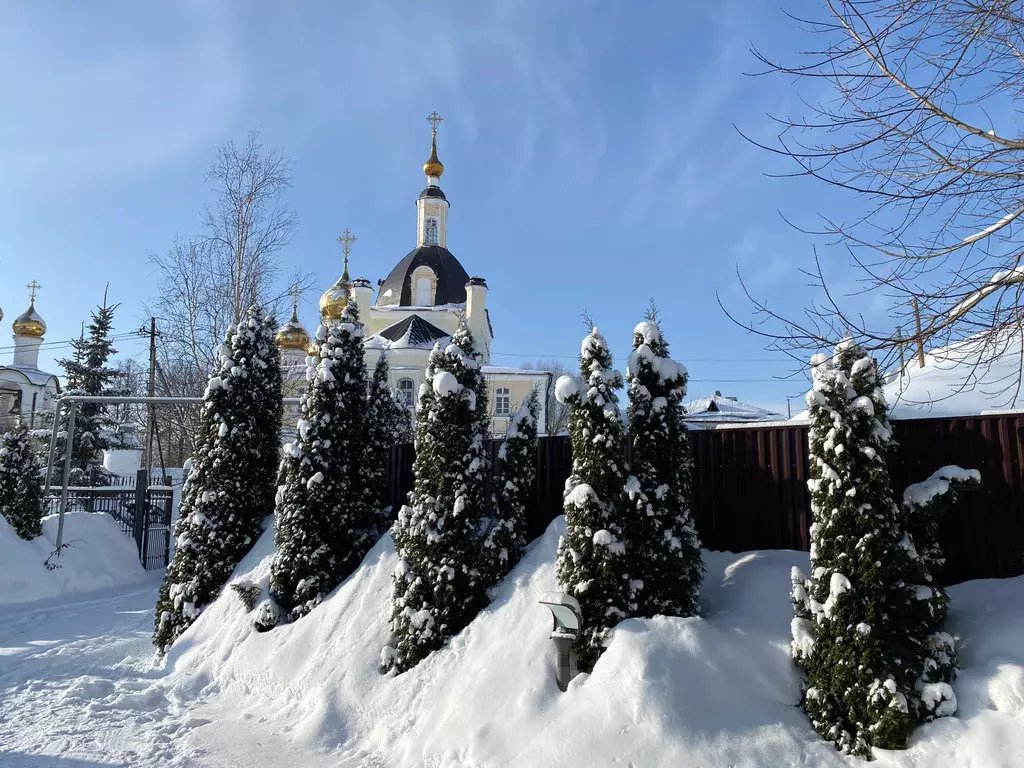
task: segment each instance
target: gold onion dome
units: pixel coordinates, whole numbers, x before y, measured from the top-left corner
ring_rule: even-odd
[[[281,326],[276,335],[278,345],[283,349],[305,351],[309,348],[311,341],[309,334],[299,321],[297,317],[297,307],[293,307],[293,314],[291,320]]]
[[[440,178],[444,172],[444,167],[438,158],[436,144],[436,130],[432,138],[432,146],[430,156],[423,166],[423,171],[427,177]]]
[[[30,307],[13,322],[12,327],[15,336],[42,338],[46,331],[46,325],[42,318],[36,310],[34,306],[34,296],[30,302]]]
[[[347,259],[346,257],[344,270],[342,275],[331,288],[327,289],[320,298],[319,305],[321,316],[327,320],[339,320],[343,312],[349,303],[351,286],[350,282]]]

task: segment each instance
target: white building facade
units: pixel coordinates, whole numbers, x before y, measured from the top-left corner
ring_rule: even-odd
[[[30,428],[40,428],[50,423],[60,389],[57,375],[40,370],[38,362],[40,347],[44,340],[46,325],[36,309],[34,304],[39,285],[34,281],[29,284],[30,302],[29,308],[15,319],[12,325],[14,347],[10,364],[0,364],[0,432],[20,421]],[[3,311],[0,307],[0,322],[3,318]]]
[[[376,296],[371,282],[364,278],[349,280],[348,253],[354,240],[348,232],[340,239],[346,252],[343,276],[319,299],[322,316],[338,316],[347,301],[356,301],[366,332],[365,349],[368,368],[371,372],[380,355],[387,353],[392,387],[415,414],[416,399],[432,348],[437,344],[446,345],[464,316],[481,357],[488,388],[492,434],[502,435],[524,399],[535,389],[539,391],[539,433],[546,433],[545,394],[552,384],[549,372],[489,365],[494,334],[487,306],[488,285],[482,277],[472,277],[447,246],[449,203],[439,184],[444,168],[437,156],[435,124],[430,157],[423,167],[427,184],[416,200],[416,246],[377,283]],[[294,395],[304,386],[305,358],[310,338],[293,310],[292,320],[281,328],[278,337],[284,357],[289,394]]]

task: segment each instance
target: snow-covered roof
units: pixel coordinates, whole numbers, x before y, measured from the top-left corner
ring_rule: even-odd
[[[402,349],[430,349],[439,341],[450,338],[450,333],[430,323],[419,316],[413,314],[371,336],[364,341],[364,346],[371,348]]]
[[[696,399],[686,405],[685,421],[714,423],[733,422],[756,422],[781,420],[781,415],[761,407],[741,402],[734,398],[716,393],[712,396]]]
[[[898,371],[886,377],[885,393],[892,417],[896,419],[976,415],[988,410],[1024,408],[1024,392],[1018,389],[1022,360],[1022,338],[1018,332],[993,341],[982,336],[926,352],[924,368],[919,368],[915,357],[908,362],[901,375]]]
[[[39,370],[39,369],[26,366],[6,365],[0,366],[0,379],[5,378],[3,374],[7,372],[11,372],[19,374],[29,381],[33,385],[44,387],[52,383],[59,386],[59,381],[56,375]]]
[[[439,305],[418,306],[406,305],[385,305],[381,306],[375,305],[371,308],[376,312],[414,312],[418,311],[425,312],[432,311],[453,312],[466,310],[466,304],[464,303],[451,303]]]
[[[517,375],[537,377],[540,376],[552,376],[550,371],[499,366],[492,366],[486,365],[481,367],[481,371],[485,374],[490,375]]]
[[[1018,392],[1017,385],[1022,363],[1022,339],[1020,334],[1014,333],[994,341],[983,335],[926,352],[924,368],[919,367],[916,356],[909,360],[904,368],[886,375],[884,391],[892,419],[905,419],[980,415],[987,411],[1024,408],[1024,389]],[[793,416],[792,421],[808,421],[808,412],[804,410]]]

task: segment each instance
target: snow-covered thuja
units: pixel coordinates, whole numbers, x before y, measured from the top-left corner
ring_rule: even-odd
[[[274,509],[275,479],[282,408],[282,390],[279,352],[275,341],[273,321],[254,306],[239,325],[229,327],[224,343],[217,348],[217,364],[203,397],[196,450],[182,492],[179,518],[175,528],[176,548],[158,595],[154,643],[162,653],[194,622],[205,606],[215,599],[234,569],[262,532],[262,522]]]
[[[557,576],[563,590],[578,600],[582,614],[582,629],[575,645],[579,668],[589,672],[610,639],[611,629],[629,612],[630,582],[621,522],[627,503],[624,497],[624,428],[616,392],[623,385],[620,373],[612,368],[612,358],[606,341],[595,327],[582,343],[580,359],[580,380],[565,375],[556,382],[556,398],[570,408],[570,432],[573,456],[572,473],[566,482],[564,502],[565,532],[558,542]]]
[[[633,331],[633,349],[626,368],[629,392],[628,415],[632,445],[631,473],[626,482],[626,490],[632,511],[621,519],[629,559],[635,607],[633,615],[648,617],[659,614],[685,617],[697,614],[699,591],[703,576],[700,542],[689,509],[691,464],[682,401],[686,391],[687,373],[685,367],[670,358],[668,346],[655,322],[641,322]]]
[[[526,545],[526,512],[536,495],[537,423],[539,408],[538,392],[535,388],[524,400],[508,427],[506,437],[499,451],[501,474],[498,480],[499,488],[495,495],[492,518],[482,554],[489,582],[493,585],[506,576],[521,558]]]
[[[446,348],[434,346],[419,393],[414,482],[408,505],[401,508],[392,531],[399,560],[393,576],[391,638],[382,651],[380,663],[383,670],[401,672],[411,668],[467,625],[487,602],[487,579],[480,569],[482,537],[487,525],[484,485],[489,463],[485,440],[489,424],[485,384],[471,335],[463,322]]]
[[[389,386],[389,367],[386,353],[382,352],[376,364],[369,389],[365,431],[364,457],[362,461],[364,503],[376,529],[377,537],[391,526],[393,519],[393,508],[384,503],[388,482],[388,470],[392,449],[400,437],[404,437],[404,427],[408,419],[408,412],[395,398]]]
[[[307,389],[301,398],[295,441],[284,446],[275,511],[275,553],[271,564],[270,597],[257,608],[255,623],[258,629],[266,631],[282,621],[296,620],[309,613],[356,568],[374,541],[375,524],[364,501],[362,479],[363,444],[367,387],[363,345],[364,329],[355,303],[350,302],[337,321],[326,320],[316,329],[315,354],[307,357]]]
[[[30,433],[25,425],[19,424],[3,435],[0,441],[0,513],[8,522],[19,537],[30,540],[42,534],[43,491],[37,455],[31,443]]]
[[[928,566],[931,561],[918,555],[903,515],[892,496],[885,456],[892,444],[886,405],[873,360],[849,339],[837,345],[833,358],[817,354],[812,360],[812,389],[808,394],[812,513],[810,578],[794,568],[792,597],[795,611],[792,627],[792,654],[807,676],[804,706],[815,728],[842,751],[867,755],[872,747],[903,748],[917,723],[955,711],[955,699],[948,684],[956,666],[951,637],[940,632],[947,602]]]

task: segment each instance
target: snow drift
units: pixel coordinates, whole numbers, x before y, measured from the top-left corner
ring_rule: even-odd
[[[458,766],[553,766],[558,765],[825,766],[854,764],[816,736],[798,706],[800,688],[789,657],[789,572],[793,565],[807,568],[807,554],[793,552],[705,553],[708,571],[702,596],[707,618],[659,618],[624,621],[591,675],[576,678],[565,695],[555,685],[548,611],[537,600],[555,587],[555,551],[565,521],[559,517],[499,588],[491,606],[445,648],[402,676],[384,677],[376,671],[380,650],[387,638],[391,573],[397,561],[389,536],[379,541],[357,572],[305,619],[265,634],[256,633],[239,597],[229,588],[178,641],[168,656],[167,696],[213,724],[191,731],[185,740],[193,754],[230,756],[231,765]],[[963,668],[955,687],[961,714],[920,728],[906,752],[877,753],[880,765],[1009,766],[1024,762],[1024,578],[963,584],[952,589],[951,629],[962,636]],[[274,542],[269,531],[236,571],[236,579],[266,585]]]
[[[109,515],[70,511],[65,517],[64,542],[69,545],[57,556],[50,557],[56,546],[58,515],[43,518],[43,535],[30,541],[19,538],[6,520],[0,517],[0,604],[29,602],[69,593],[90,591],[134,582],[145,578],[146,572],[140,563],[136,546],[120,529],[117,523]],[[44,564],[48,559],[59,568],[50,571]]]

